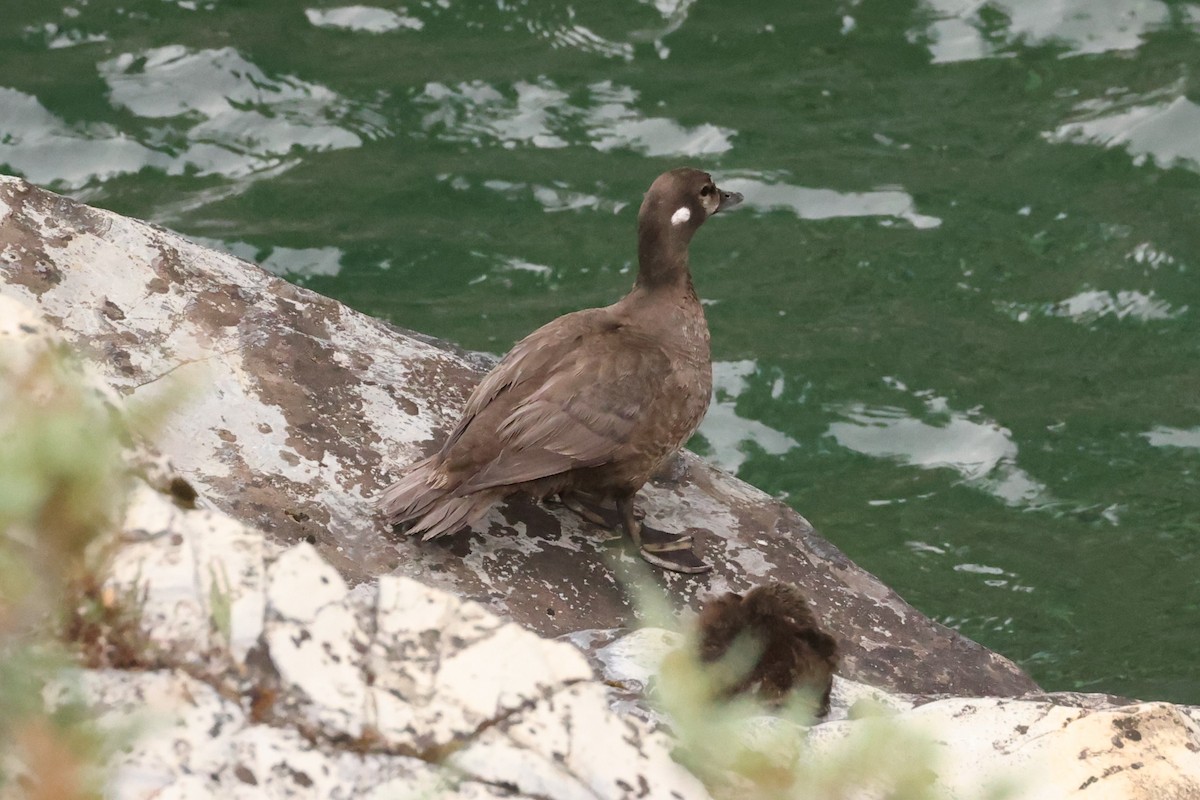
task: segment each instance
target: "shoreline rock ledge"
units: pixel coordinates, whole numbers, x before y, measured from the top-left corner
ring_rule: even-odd
[[[11,366],[64,343],[79,353],[78,378],[115,410],[172,388],[166,376],[185,379],[188,401],[169,417],[154,443],[131,443],[125,454],[133,477],[104,589],[114,598],[137,598],[136,663],[97,662],[44,692],[48,707],[81,697],[102,729],[126,738],[109,763],[103,796],[117,798],[368,798],[413,797],[706,800],[709,789],[672,758],[673,740],[610,686],[642,686],[673,635],[646,627],[611,641],[635,616],[618,583],[639,563],[630,554],[605,558],[594,536],[573,518],[526,503],[504,506],[477,531],[429,547],[383,529],[370,504],[392,466],[414,458],[445,429],[481,371],[470,357],[419,335],[406,333],[168,232],[0,176],[0,355]],[[828,719],[806,731],[777,718],[759,718],[738,736],[783,727],[799,760],[861,749],[855,737],[873,728],[849,708],[866,697],[891,710],[896,725],[922,736],[936,762],[927,777],[936,796],[973,798],[1006,783],[1014,800],[1149,800],[1200,797],[1200,709],[1092,695],[1044,694],[1012,663],[924,617],[816,535],[804,519],[770,498],[687,454],[648,491],[647,512],[662,526],[708,529],[714,575],[661,577],[658,587],[677,608],[709,594],[779,579],[800,584],[847,654]],[[875,797],[883,762],[926,763],[902,749],[868,754],[866,785],[846,796]],[[600,639],[599,676],[573,644],[540,638]],[[23,764],[1,751],[6,773],[21,781]],[[180,480],[199,490],[179,494]]]
[[[475,602],[544,636],[632,626],[636,615],[623,586],[641,562],[619,546],[602,544],[596,531],[567,512],[520,500],[502,505],[474,529],[426,544],[387,530],[375,511],[373,499],[400,471],[443,438],[482,372],[480,363],[450,346],[389,325],[169,231],[51,193],[17,178],[0,177],[0,294],[30,305],[117,394],[134,401],[184,386],[183,398],[154,442],[209,504],[285,545],[308,542],[352,584],[384,575],[406,576]],[[840,645],[845,676],[894,691],[928,694],[1013,696],[1038,688],[1015,664],[923,615],[817,535],[809,523],[785,505],[685,452],[642,493],[647,519],[666,530],[701,529],[714,572],[703,576],[653,575],[674,608],[695,607],[708,595],[782,579],[799,585]]]

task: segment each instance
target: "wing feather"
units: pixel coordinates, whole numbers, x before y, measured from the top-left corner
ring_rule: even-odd
[[[520,342],[475,391],[468,402],[467,412],[442,454],[453,458],[456,445],[469,446],[477,440],[471,424],[482,417],[496,419],[487,412],[508,410],[490,436],[497,442],[496,455],[453,490],[460,496],[504,485],[511,485],[553,476],[575,469],[598,466],[620,457],[649,410],[657,405],[656,399],[666,390],[660,378],[669,371],[669,358],[656,344],[644,337],[632,336],[601,309],[565,317],[574,319],[567,336],[561,331],[541,329]]]
[[[530,381],[553,371],[556,363],[588,337],[588,331],[602,327],[603,323],[595,317],[606,309],[586,309],[562,316],[536,330],[518,342],[484,378],[468,398],[461,420],[443,445],[441,453],[446,456],[478,416],[503,393],[524,387]]]

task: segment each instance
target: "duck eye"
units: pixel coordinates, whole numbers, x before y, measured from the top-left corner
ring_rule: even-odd
[[[700,191],[701,196],[706,197],[712,194],[714,189],[713,185],[707,185],[702,188],[701,193]]]

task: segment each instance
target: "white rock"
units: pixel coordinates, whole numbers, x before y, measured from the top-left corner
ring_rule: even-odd
[[[212,635],[227,623],[229,640],[221,642],[240,660],[262,634],[265,581],[263,563],[265,544],[262,535],[223,514],[205,509],[183,510],[165,495],[138,481],[130,495],[123,524],[123,536],[131,542],[117,551],[112,564],[111,584],[142,599],[142,617],[152,639],[166,646],[175,646],[194,652],[204,652],[213,644]],[[217,618],[228,615],[223,623]]]
[[[830,710],[825,720],[834,721],[847,718],[858,704],[868,704],[876,709],[885,709],[895,712],[912,709],[916,701],[913,696],[889,692],[863,683],[851,680],[835,674],[830,697]]]
[[[346,599],[348,588],[344,579],[307,544],[302,544],[287,550],[271,567],[268,600],[272,611],[284,618],[299,623],[312,622],[322,609]]]
[[[893,717],[897,727],[923,735],[935,742],[936,787],[951,797],[978,797],[984,787],[1006,784],[1014,785],[1013,800],[1151,800],[1200,797],[1200,725],[1184,709],[1164,703],[1146,703],[1098,710],[1056,705],[1051,702],[993,698],[956,698],[926,704]],[[830,752],[855,731],[858,723],[842,721],[813,727],[809,740],[817,755]]]
[[[260,725],[242,730],[231,742],[231,756],[220,776],[221,796],[236,798],[288,797],[318,800],[354,800],[376,783],[387,782],[396,787],[399,796],[419,796],[441,784],[443,780],[434,766],[413,758],[358,754],[314,747],[295,731]]]
[[[197,652],[206,652],[210,646],[210,633],[214,625],[201,592],[195,555],[182,532],[184,514],[166,498],[146,485],[138,485],[131,494],[123,527],[136,540],[116,553],[112,567],[111,582],[128,598],[145,598],[142,604],[142,617],[150,637],[167,648],[176,643],[186,643]]]
[[[0,340],[3,344],[6,366],[15,371],[27,369],[32,355],[44,351],[48,340],[54,336],[53,331],[33,305],[5,295],[0,295]]]
[[[339,574],[306,543],[286,551],[269,570],[268,606],[271,613],[266,624],[266,638],[271,658],[286,690],[300,693],[303,713],[317,724],[331,727],[334,733],[357,737],[362,735],[366,722],[368,689],[363,669],[363,654],[367,649],[368,637],[359,627],[355,610],[347,603],[348,589]]]
[[[610,712],[604,686],[591,682],[571,686],[527,710],[517,713],[486,730],[472,743],[452,756],[449,763],[485,780],[513,785],[522,793],[558,798],[582,799],[639,797],[699,800],[709,795],[698,779],[668,757],[672,743],[664,734],[651,731],[645,723],[630,717],[622,718]]]
[[[379,580],[375,639],[369,655],[379,730],[390,738],[409,740],[419,747],[454,741],[508,710],[524,705],[570,682],[592,679],[592,672],[581,652],[566,643],[545,640],[513,624],[503,623],[477,603],[465,602],[406,578],[386,577]]]
[[[414,758],[376,754],[365,755],[311,744],[295,730],[248,723],[238,705],[220,697],[210,686],[175,672],[133,672],[105,671],[82,674],[83,694],[98,712],[100,723],[119,739],[135,731],[141,733],[114,759],[106,796],[126,799],[193,798],[309,798],[323,800],[360,798],[382,784],[392,788],[398,796],[419,797],[451,782],[440,768]]]
[[[194,679],[171,671],[129,672],[107,670],[86,672],[81,675],[81,687],[85,697],[99,714],[99,722],[119,741],[136,733],[134,742],[122,750],[112,765],[107,794],[114,798],[186,797],[199,796],[185,779],[190,775],[207,776],[221,771],[228,764],[231,739],[246,726],[245,717],[237,704],[223,698],[209,686]],[[182,779],[185,783],[171,791],[166,791]]]
[[[667,655],[683,646],[684,638],[678,633],[659,628],[641,628],[619,638],[598,650],[595,655],[601,663],[605,677],[609,680],[635,684],[643,689],[649,686],[652,680],[657,674],[663,660]]]

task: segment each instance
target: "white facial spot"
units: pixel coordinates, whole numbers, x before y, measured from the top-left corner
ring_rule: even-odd
[[[689,207],[681,207],[675,211],[671,218],[672,225],[678,226],[690,220],[691,214]]]

